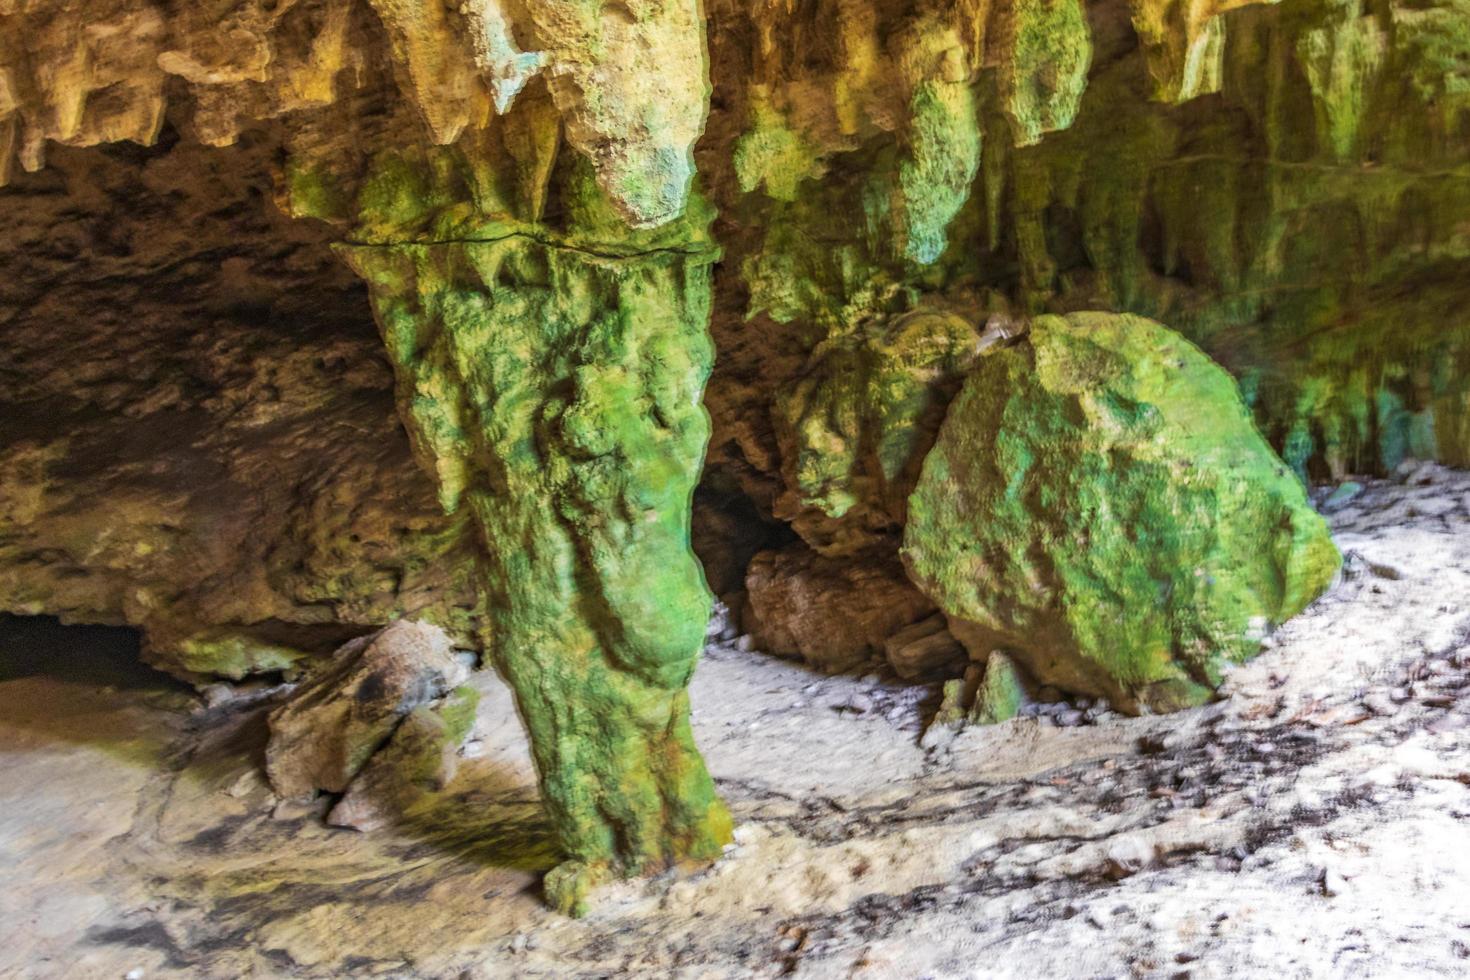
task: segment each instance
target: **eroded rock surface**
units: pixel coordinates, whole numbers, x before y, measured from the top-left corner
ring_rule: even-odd
[[[416,710],[444,697],[467,676],[467,667],[456,657],[446,633],[426,624],[399,621],[372,635],[350,641],[306,678],[284,703],[270,712],[271,737],[266,752],[266,769],[275,792],[289,800],[309,800],[319,792],[342,793],[391,737],[404,765],[416,761],[407,756],[416,749],[397,745],[395,733]],[[421,718],[413,727],[433,724],[428,718]]]
[[[729,647],[712,647],[695,672],[695,734],[740,824],[737,846],[713,869],[611,886],[593,917],[573,923],[543,907],[537,877],[556,860],[528,756],[510,737],[511,693],[486,671],[469,680],[482,695],[480,723],[506,751],[461,759],[457,776],[418,819],[368,834],[341,831],[304,816],[278,820],[251,747],[258,716],[249,710],[192,719],[186,697],[39,675],[0,680],[0,759],[13,777],[1,783],[0,974],[24,976],[62,962],[110,978],[138,969],[167,980],[281,974],[328,978],[356,972],[480,978],[666,975],[692,971],[732,977],[847,976],[854,969],[903,977],[1006,976],[1074,976],[1083,950],[1088,970],[1113,977],[1332,975],[1461,977],[1466,927],[1456,896],[1470,872],[1463,832],[1470,817],[1470,622],[1459,598],[1470,594],[1470,474],[1449,472],[1422,486],[1371,480],[1333,530],[1350,556],[1343,585],[1273,636],[1273,647],[1228,678],[1229,700],[1169,716],[1107,718],[1072,728],[1047,715],[964,729],[944,752],[925,753],[914,742],[929,711],[921,688],[812,671]]]
[[[934,603],[911,584],[898,561],[871,555],[857,561],[826,558],[799,544],[777,551],[760,552],[751,562],[746,581],[748,596],[743,621],[758,648],[775,654],[798,657],[823,670],[840,672],[867,661],[873,654],[882,652],[887,639],[935,611]]]
[[[984,358],[951,408],[912,497],[903,554],[914,579],[944,610],[957,634],[979,659],[996,649],[1012,650],[1035,680],[1135,708],[1170,710],[1208,698],[1220,682],[1224,665],[1251,657],[1268,631],[1298,613],[1330,584],[1340,562],[1323,520],[1312,510],[1299,483],[1256,431],[1229,376],[1179,335],[1142,318],[1101,314],[1036,318],[1025,341]]]
[[[0,283],[0,609],[140,628],[150,663],[196,681],[291,669],[401,615],[433,621],[469,645],[480,625],[472,549],[436,505],[433,484],[417,471],[393,408],[393,383],[360,286],[330,253],[324,235],[269,208],[269,144],[211,150],[181,143],[148,151],[122,147],[56,150],[46,171],[22,176],[0,197],[0,261],[8,272]]]
[[[711,484],[741,490],[772,535],[721,558],[716,580],[736,607],[744,558],[801,539],[845,580],[890,576],[900,538],[926,537],[952,567],[922,583],[972,624],[1045,604],[1047,563],[1011,549],[1004,590],[958,602],[948,585],[984,578],[915,521],[911,489],[948,451],[930,448],[958,390],[978,387],[977,354],[992,321],[1081,308],[1146,313],[1171,324],[1240,377],[1246,402],[1299,480],[1394,470],[1404,458],[1470,459],[1466,116],[1470,41],[1461,0],[1407,3],[1001,0],[997,2],[629,3],[349,0],[170,5],[148,0],[0,2],[0,184],[79,147],[122,140],[252,147],[271,176],[252,191],[301,223],[292,232],[236,222],[248,235],[333,241],[367,284],[396,378],[399,415],[449,520],[425,517],[422,481],[355,511],[356,490],[402,459],[397,433],[329,425],[351,383],[311,360],[281,374],[293,412],[275,416],[273,382],[204,365],[202,385],[124,386],[98,404],[109,420],[58,419],[102,433],[108,451],[36,434],[59,404],[27,389],[5,503],[27,530],[1,559],[8,606],[144,624],[157,661],[189,675],[289,669],[304,654],[413,610],[485,642],[519,694],[568,863],[549,882],[553,900],[577,911],[597,879],[717,854],[729,828],[688,732],[685,694],[710,600],[689,550],[691,497],[712,431]],[[1119,559],[1072,589],[1087,608],[1055,634],[1011,629],[1072,652],[1115,644],[1127,667],[1055,677],[1070,688],[1164,708],[1186,704],[1214,685],[1218,652],[1244,656],[1256,631],[1298,608],[1319,577],[1291,578],[1269,601],[1231,584],[1260,573],[1264,530],[1226,541],[1196,582],[1193,543],[1145,554],[1103,515]],[[1168,474],[1123,494],[1137,539],[1210,537],[1219,502],[1179,502]],[[1048,553],[1086,555],[1073,527],[1010,528]],[[92,458],[107,460],[108,510],[69,488]],[[221,269],[257,301],[281,263]],[[103,234],[79,248],[62,238],[58,261],[135,247]],[[132,443],[114,417],[126,408],[169,432]],[[290,464],[277,472],[243,431],[268,433]],[[63,402],[104,387],[92,376],[60,379]],[[102,344],[133,344],[126,304]],[[22,348],[49,343],[46,321],[28,321]],[[1167,643],[1138,625],[1165,608]],[[719,350],[708,420],[697,406]],[[1230,434],[1250,427],[1235,403],[1222,422]],[[179,486],[202,487],[207,499],[162,499]],[[155,170],[155,191],[193,178]],[[995,426],[970,433],[983,460]],[[146,372],[147,343],[122,360]],[[288,323],[275,358],[298,350]],[[956,497],[994,492],[979,476]],[[27,582],[31,563],[65,570]],[[867,650],[889,638],[864,626]],[[196,535],[212,519],[230,533]]]

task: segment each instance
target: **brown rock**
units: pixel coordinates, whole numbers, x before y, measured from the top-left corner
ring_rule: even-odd
[[[466,676],[467,670],[453,655],[448,636],[435,626],[401,620],[370,636],[350,641],[297,688],[291,699],[269,714],[270,738],[267,748],[267,773],[277,793],[287,799],[308,799],[319,790],[341,793],[411,711],[445,695]]]
[[[896,632],[885,641],[884,650],[886,657],[900,677],[914,681],[928,674],[943,673],[953,676],[960,672],[968,660],[967,651],[949,631],[943,614],[936,614]]]
[[[379,829],[408,814],[420,797],[442,791],[458,772],[459,749],[472,729],[479,698],[474,688],[459,687],[442,701],[417,707],[403,719],[387,744],[374,754],[327,817],[328,824],[365,831]]]
[[[882,647],[890,635],[935,611],[932,603],[909,583],[897,559],[880,553],[867,553],[843,559],[826,558],[799,544],[784,549],[761,552],[752,561],[746,577],[748,596],[744,623],[759,648],[772,653],[799,657],[824,670],[841,671],[860,663]]]

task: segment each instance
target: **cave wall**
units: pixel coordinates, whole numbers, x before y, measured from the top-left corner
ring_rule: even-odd
[[[278,668],[296,656],[284,625],[359,629],[390,614],[427,612],[467,638],[475,625],[462,520],[436,517],[421,476],[387,489],[404,451],[363,314],[367,300],[327,246],[479,241],[518,235],[584,248],[630,239],[616,224],[657,225],[682,208],[689,175],[722,253],[710,287],[716,363],[706,400],[714,427],[697,524],[715,591],[738,604],[745,563],[764,546],[818,567],[818,558],[892,568],[913,482],[983,332],[1038,313],[1098,309],[1143,313],[1174,326],[1235,373],[1263,431],[1304,480],[1392,470],[1406,457],[1470,460],[1464,377],[1467,185],[1467,11],[1455,2],[1117,3],[710,3],[701,22],[692,7],[477,4],[441,15],[386,1],[218,5],[180,14],[145,0],[27,3],[0,9],[0,167],[7,234],[7,423],[9,608],[148,625],[154,657],[231,672]],[[163,508],[208,517],[160,517],[159,490],[184,478],[202,489]],[[274,442],[300,467],[284,479],[250,456]],[[271,651],[249,654],[234,638],[247,621]],[[592,219],[600,195],[617,216]]]
[[[427,617],[472,645],[479,604],[459,523],[442,515],[429,482],[414,465],[394,411],[392,376],[372,324],[366,291],[330,250],[322,232],[286,218],[270,203],[276,146],[265,137],[226,149],[203,148],[168,131],[155,147],[55,148],[48,169],[17,176],[0,205],[0,267],[0,514],[0,602],[8,612],[54,614],[76,622],[127,623],[144,629],[149,660],[181,676],[234,676],[289,668],[304,655],[330,652],[342,639],[400,615]]]

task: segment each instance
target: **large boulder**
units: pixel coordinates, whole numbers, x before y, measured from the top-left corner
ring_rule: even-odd
[[[910,501],[903,553],[912,578],[949,616],[952,629],[978,659],[997,649],[1009,650],[1035,681],[1109,699],[1124,710],[1171,710],[1207,699],[1220,680],[1223,664],[1252,657],[1268,630],[1300,611],[1331,583],[1341,560],[1323,521],[1308,505],[1302,485],[1256,431],[1233,379],[1194,346],[1158,323],[1128,315],[1086,313],[1035,319],[1027,341],[983,358],[952,405]]]
[[[453,690],[442,700],[416,707],[398,725],[387,744],[374,754],[327,816],[328,824],[365,831],[376,830],[409,816],[412,810],[445,789],[458,771],[459,753],[474,725],[479,699],[478,690],[463,685]]]
[[[457,659],[445,631],[427,624],[399,620],[373,635],[350,641],[300,685],[289,700],[272,711],[269,717],[270,736],[266,756],[267,772],[275,791],[285,799],[310,799],[319,791],[342,793],[412,712],[447,695],[468,676],[468,668]]]

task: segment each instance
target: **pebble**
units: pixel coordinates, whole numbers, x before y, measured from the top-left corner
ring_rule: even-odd
[[[754,637],[748,633],[739,637],[735,642],[736,649],[742,652],[753,652],[756,648],[756,643]]]
[[[1055,720],[1057,725],[1061,727],[1075,727],[1081,724],[1084,718],[1084,713],[1073,708],[1064,710],[1056,714]]]
[[[1426,729],[1431,733],[1440,734],[1462,730],[1470,726],[1470,717],[1462,713],[1448,713],[1437,718],[1427,724]]]
[[[1336,488],[1323,502],[1320,507],[1321,512],[1328,513],[1338,510],[1357,497],[1363,492],[1363,486],[1359,483],[1352,481],[1348,481]]]
[[[1362,699],[1361,705],[1375,715],[1386,716],[1393,714],[1395,710],[1394,702],[1388,697],[1380,693],[1373,693]]]
[[[1110,843],[1106,851],[1106,862],[1109,873],[1116,878],[1126,877],[1144,869],[1152,863],[1155,855],[1153,847],[1142,839],[1134,836],[1123,836]]]

